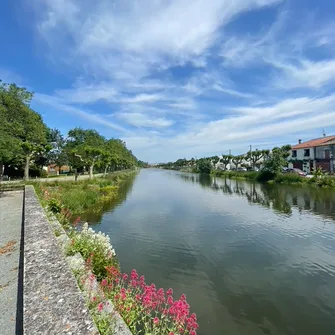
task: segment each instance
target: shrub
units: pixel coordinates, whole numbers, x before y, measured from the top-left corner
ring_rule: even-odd
[[[198,165],[197,167],[200,173],[203,174],[210,174],[211,172],[211,167],[212,169],[211,162],[209,160],[205,159],[201,159],[198,161]]]
[[[49,210],[53,213],[56,214],[61,212],[62,208],[62,206],[57,199],[52,198],[48,200],[48,205],[47,205]]]
[[[107,275],[106,268],[108,266],[117,266],[117,261],[116,257],[115,252],[110,243],[110,238],[102,232],[96,233],[93,229],[89,228],[87,223],[85,223],[81,231],[73,231],[70,236],[71,238],[71,242],[67,250],[67,255],[74,255],[78,252],[82,255],[85,260],[92,264],[92,271],[98,279],[101,279]]]
[[[289,173],[285,174],[278,174],[275,178],[275,182],[278,183],[303,183],[307,181],[308,180],[304,177],[302,177],[297,174],[292,173]]]
[[[270,180],[273,180],[275,178],[275,174],[272,172],[268,170],[263,170],[259,172],[256,178],[257,181],[262,182],[266,182]]]
[[[335,187],[335,178],[331,176],[322,176],[324,177],[316,178],[315,179],[315,184],[320,187]]]

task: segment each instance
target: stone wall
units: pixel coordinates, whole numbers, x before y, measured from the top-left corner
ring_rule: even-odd
[[[24,258],[23,299],[23,333],[27,335],[38,334],[67,334],[96,335],[98,332],[89,313],[84,300],[74,277],[66,262],[61,250],[50,227],[48,220],[32,186],[26,186],[25,193],[24,238]]]

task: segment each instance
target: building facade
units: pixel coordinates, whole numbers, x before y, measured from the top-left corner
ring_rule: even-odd
[[[300,139],[298,144],[292,146],[291,154],[288,158],[289,163],[289,167],[298,168],[302,170],[307,173],[311,173],[320,167],[324,171],[330,173],[335,173],[335,136],[325,136],[320,138],[314,139],[304,142],[303,143]]]

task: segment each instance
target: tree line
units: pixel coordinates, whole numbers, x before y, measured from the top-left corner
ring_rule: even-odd
[[[27,181],[31,173],[41,175],[44,166],[53,164],[59,168],[64,165],[70,166],[73,171],[80,172],[87,171],[92,179],[94,171],[105,172],[127,169],[146,164],[138,160],[126,146],[125,142],[120,139],[108,139],[92,129],[72,128],[65,137],[58,129],[51,129],[44,122],[40,114],[33,110],[30,106],[34,93],[13,83],[11,84],[3,83],[0,79],[0,179],[4,174],[21,176],[22,174]]]
[[[281,147],[276,147],[271,150],[258,150],[250,151],[245,154],[239,155],[226,155],[205,157],[199,159],[191,158],[190,160],[184,159],[179,159],[175,162],[163,163],[159,164],[158,167],[175,170],[188,170],[191,172],[199,172],[204,174],[208,174],[217,169],[224,170],[228,170],[228,164],[230,169],[246,168],[249,170],[256,170],[258,166],[262,165],[262,168],[267,170],[275,174],[281,172],[283,167],[287,166],[288,163],[286,159],[290,156],[291,145],[285,145]]]

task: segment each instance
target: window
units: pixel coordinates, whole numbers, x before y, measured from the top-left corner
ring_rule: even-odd
[[[310,155],[310,149],[305,149],[304,152],[304,157],[309,157]]]
[[[292,152],[292,157],[297,157],[297,152],[298,151],[294,150]]]

